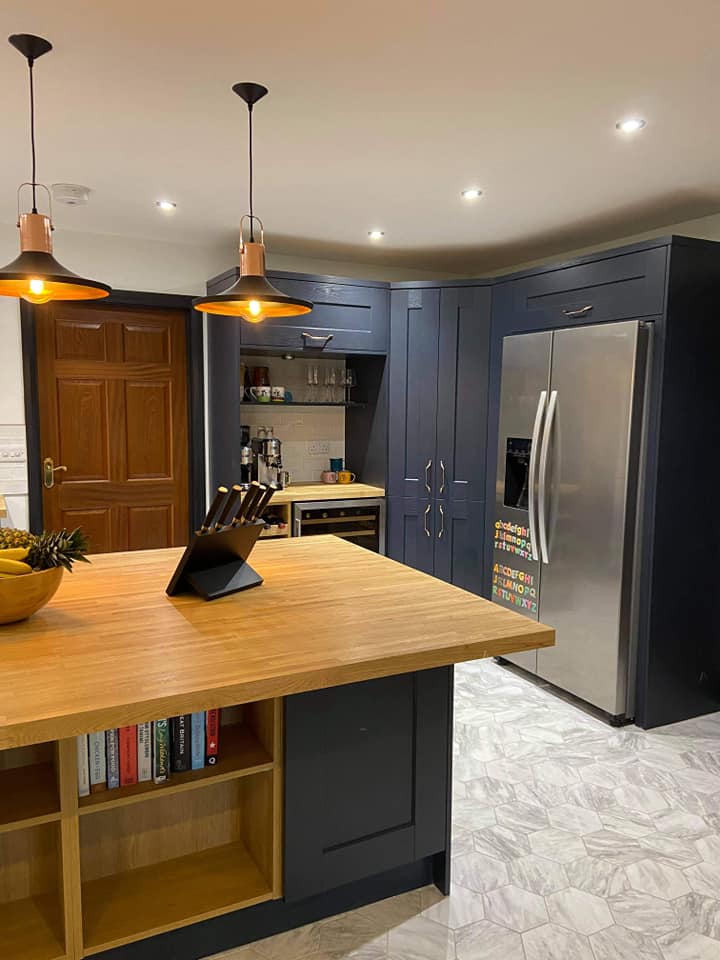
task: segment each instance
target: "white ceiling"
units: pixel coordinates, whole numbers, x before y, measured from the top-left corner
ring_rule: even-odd
[[[270,95],[256,109],[256,210],[265,220],[268,246],[278,252],[459,272],[478,272],[720,211],[720,126],[718,122],[720,7],[718,0],[558,0],[479,3],[474,0],[284,0],[252,4],[229,0],[2,0],[3,33],[32,32],[50,38],[56,49],[36,64],[40,180],[85,183],[95,190],[90,207],[57,210],[59,227],[214,246],[235,234],[239,215],[246,211],[246,122],[243,103],[229,91],[234,81],[253,80],[269,85]],[[22,58],[4,42],[0,47],[3,137],[0,176],[0,222],[13,219],[16,183],[29,178],[26,77]],[[635,114],[648,118],[647,128],[632,139],[616,134],[615,120]],[[152,204],[160,196],[178,201],[177,213],[163,217]],[[460,199],[461,188],[478,184],[486,194],[474,204]],[[377,225],[387,234],[380,244],[369,243],[366,232]]]

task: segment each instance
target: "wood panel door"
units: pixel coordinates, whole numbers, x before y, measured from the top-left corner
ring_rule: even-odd
[[[49,488],[43,485],[43,516],[45,529],[82,526],[90,538],[91,553],[165,547],[186,544],[189,529],[188,436],[185,318],[184,311],[58,303],[36,310],[36,329],[41,455],[68,469],[55,471],[55,484]]]

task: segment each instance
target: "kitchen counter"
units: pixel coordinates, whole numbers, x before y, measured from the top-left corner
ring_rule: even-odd
[[[301,483],[291,485],[277,492],[272,498],[272,506],[299,502],[380,498],[385,496],[384,488],[356,482],[347,484]]]
[[[449,890],[453,684],[452,663],[551,645],[555,636],[550,628],[332,535],[256,545],[252,565],[265,579],[263,586],[207,603],[192,594],[170,598],[163,592],[181,552],[176,549],[101,555],[66,576],[51,603],[26,622],[0,627],[0,751],[0,800],[0,918],[4,955],[31,960],[77,960],[90,955],[112,960],[194,960],[430,883]],[[78,756],[87,756],[88,740],[78,735],[222,706],[217,763],[170,775],[166,782],[142,781],[78,796]]]
[[[0,519],[7,517],[7,507],[5,499],[3,495],[0,495]]]

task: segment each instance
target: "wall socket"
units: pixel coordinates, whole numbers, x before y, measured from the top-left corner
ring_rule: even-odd
[[[307,445],[307,450],[309,455],[329,455],[329,441],[319,440],[315,441],[309,441]]]
[[[21,463],[25,462],[26,458],[25,450],[24,446],[8,444],[2,444],[0,447],[0,462],[7,463]]]

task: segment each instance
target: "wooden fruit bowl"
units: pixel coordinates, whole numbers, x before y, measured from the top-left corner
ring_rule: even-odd
[[[9,624],[28,618],[48,602],[58,589],[63,575],[63,567],[54,567],[46,570],[0,579],[0,624]]]

